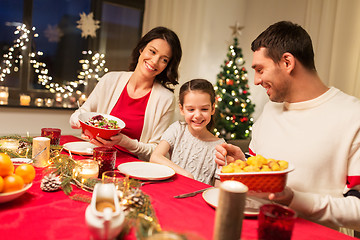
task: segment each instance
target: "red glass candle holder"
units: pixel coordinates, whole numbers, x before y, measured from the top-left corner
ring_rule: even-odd
[[[105,147],[97,147],[93,149],[93,159],[98,163],[99,167],[99,171],[98,178],[102,178],[102,176],[103,172],[108,171],[114,170],[115,169],[116,157],[116,150],[115,148]]]
[[[258,239],[267,240],[290,240],[292,233],[296,217],[297,217],[296,213],[291,209],[287,207],[276,204],[264,204],[260,209],[258,220]]]
[[[60,144],[61,130],[62,129],[56,128],[42,128],[41,131],[41,135],[42,137],[46,137],[50,138],[50,144],[53,145],[58,145]]]

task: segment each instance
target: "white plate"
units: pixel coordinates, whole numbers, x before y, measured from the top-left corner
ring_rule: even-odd
[[[259,209],[263,204],[271,202],[264,199],[257,198],[252,196],[247,196],[245,204],[244,215],[247,216],[257,216],[259,212]],[[220,188],[213,188],[206,190],[202,195],[203,199],[211,206],[215,208],[218,206],[218,200],[220,192]]]
[[[15,199],[19,197],[25,193],[32,185],[32,183],[29,183],[31,184],[27,184],[23,189],[17,191],[6,193],[0,193],[0,203],[7,202]]]
[[[93,153],[93,148],[97,147],[97,146],[91,143],[84,141],[81,141],[77,142],[70,142],[63,145],[64,149],[72,153],[73,154],[88,155],[92,155]]]
[[[130,177],[142,180],[161,180],[166,179],[172,177],[175,173],[175,171],[171,168],[170,167],[154,163],[146,162],[130,162],[126,163],[123,163],[118,166],[118,170],[122,173],[126,175],[129,175]]]
[[[14,162],[12,163],[16,165],[25,164],[23,163],[29,164],[33,163],[33,160],[28,158],[11,158],[11,161]]]

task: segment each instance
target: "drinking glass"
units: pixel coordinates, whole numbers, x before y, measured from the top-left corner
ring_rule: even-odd
[[[287,207],[281,205],[275,204],[264,204],[260,209],[258,220],[258,238],[264,240],[290,240],[292,233],[296,217],[297,217],[296,213],[291,209]]]
[[[107,147],[97,147],[93,149],[93,160],[97,161],[97,162],[99,166],[99,171],[98,178],[102,178],[102,176],[103,172],[108,171],[114,170],[115,169],[116,157],[116,150],[115,148]]]
[[[106,171],[102,173],[102,183],[106,184],[107,183],[114,183],[115,186],[117,190],[123,190],[124,184],[124,175],[119,172],[120,171],[115,170],[113,171]]]

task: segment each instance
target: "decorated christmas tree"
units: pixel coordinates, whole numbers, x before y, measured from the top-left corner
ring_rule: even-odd
[[[242,28],[237,24],[233,27],[233,43],[229,47],[227,55],[227,58],[221,66],[222,70],[217,76],[217,82],[215,87],[217,103],[216,108],[215,124],[214,133],[218,136],[227,140],[236,139],[246,139],[250,137],[253,123],[253,119],[251,116],[254,111],[255,105],[251,103],[248,81],[247,72],[244,66],[245,62],[243,58],[242,51],[238,44],[238,37]]]

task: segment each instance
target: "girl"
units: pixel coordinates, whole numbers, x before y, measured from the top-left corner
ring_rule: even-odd
[[[180,42],[176,34],[170,29],[163,27],[156,27],[143,36],[133,51],[131,58],[131,63],[128,72],[112,72],[103,76],[81,108],[74,112],[70,119],[70,123],[73,128],[81,128],[78,117],[81,112],[95,112],[109,114],[117,117],[124,121],[127,126],[117,135],[108,140],[97,137],[89,140],[92,143],[99,146],[114,146],[121,150],[130,152],[138,157],[139,159],[148,161],[152,152],[160,141],[160,137],[170,124],[175,107],[175,98],[173,92],[172,87],[178,84],[178,68],[182,54]]]
[[[215,112],[215,93],[212,85],[209,81],[202,79],[195,79],[183,84],[180,89],[179,96],[179,104],[181,115],[184,115],[185,123],[178,121],[172,124],[164,133],[159,144],[154,151],[150,159],[151,162],[158,163],[169,166],[174,169],[176,173],[183,175],[208,184],[214,184],[214,177],[216,168],[215,157],[215,146],[225,141],[214,136],[210,131],[213,121],[213,115]],[[171,157],[170,160],[165,156],[169,153]]]

